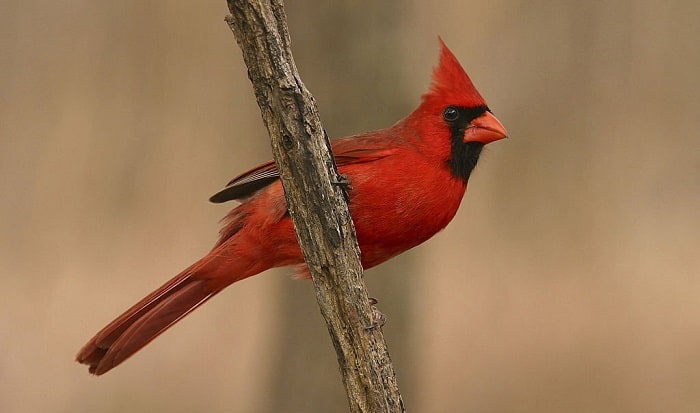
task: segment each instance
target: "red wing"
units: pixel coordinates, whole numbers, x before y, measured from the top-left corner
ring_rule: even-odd
[[[332,147],[336,162],[338,166],[356,163],[370,162],[390,155],[394,152],[392,142],[397,138],[376,132],[371,134],[354,136],[333,141]],[[214,203],[221,203],[232,200],[243,200],[279,179],[279,170],[274,161],[269,161],[232,179],[227,186],[208,199]]]

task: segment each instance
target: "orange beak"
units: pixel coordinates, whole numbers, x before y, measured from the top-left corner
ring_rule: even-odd
[[[464,142],[479,142],[485,144],[499,140],[507,137],[507,133],[504,127],[498,119],[491,113],[487,111],[481,116],[473,120],[465,130],[464,137]]]

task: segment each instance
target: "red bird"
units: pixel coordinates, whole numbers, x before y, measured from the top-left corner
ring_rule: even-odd
[[[453,54],[440,39],[441,49],[439,65],[434,71],[431,87],[415,111],[389,128],[339,139],[333,142],[332,148],[339,171],[350,179],[349,207],[356,228],[363,268],[368,269],[426,241],[446,226],[455,215],[465,192],[470,175],[476,165],[484,145],[506,137],[506,130],[492,113]],[[88,365],[90,373],[100,375],[117,366],[186,315],[231,284],[274,267],[295,265],[305,273],[304,259],[293,230],[276,164],[270,161],[235,178],[222,190],[210,198],[215,204],[235,199],[242,202],[227,215],[217,243],[208,254],[136,304],[96,334],[78,353],[76,361]]]

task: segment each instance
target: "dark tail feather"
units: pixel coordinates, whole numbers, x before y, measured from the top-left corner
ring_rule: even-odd
[[[95,335],[80,351],[76,357],[77,362],[88,365],[90,373],[101,375],[118,365],[142,348],[174,324],[231,283],[237,280],[232,278],[224,282],[208,277],[199,276],[198,271],[208,263],[203,260],[187,269],[133,306]]]

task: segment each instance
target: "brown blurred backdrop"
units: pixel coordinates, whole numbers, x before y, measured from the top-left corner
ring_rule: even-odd
[[[304,81],[316,97],[328,132],[335,137],[389,125],[416,107],[437,57],[437,34],[443,36],[513,137],[487,148],[456,220],[429,243],[368,273],[369,287],[389,319],[386,332],[409,412],[697,412],[700,405],[700,159],[700,3],[693,1],[582,2],[342,1],[327,4],[306,0],[287,4],[294,51]],[[345,411],[346,402],[332,349],[308,283],[291,280],[283,270],[244,281],[214,299],[119,368],[97,379],[71,359],[86,339],[124,309],[207,251],[216,238],[217,221],[233,205],[211,206],[205,200],[235,174],[269,158],[269,145],[237,46],[223,20],[226,2],[142,1],[104,2],[0,2],[0,403],[1,412],[316,412]]]

